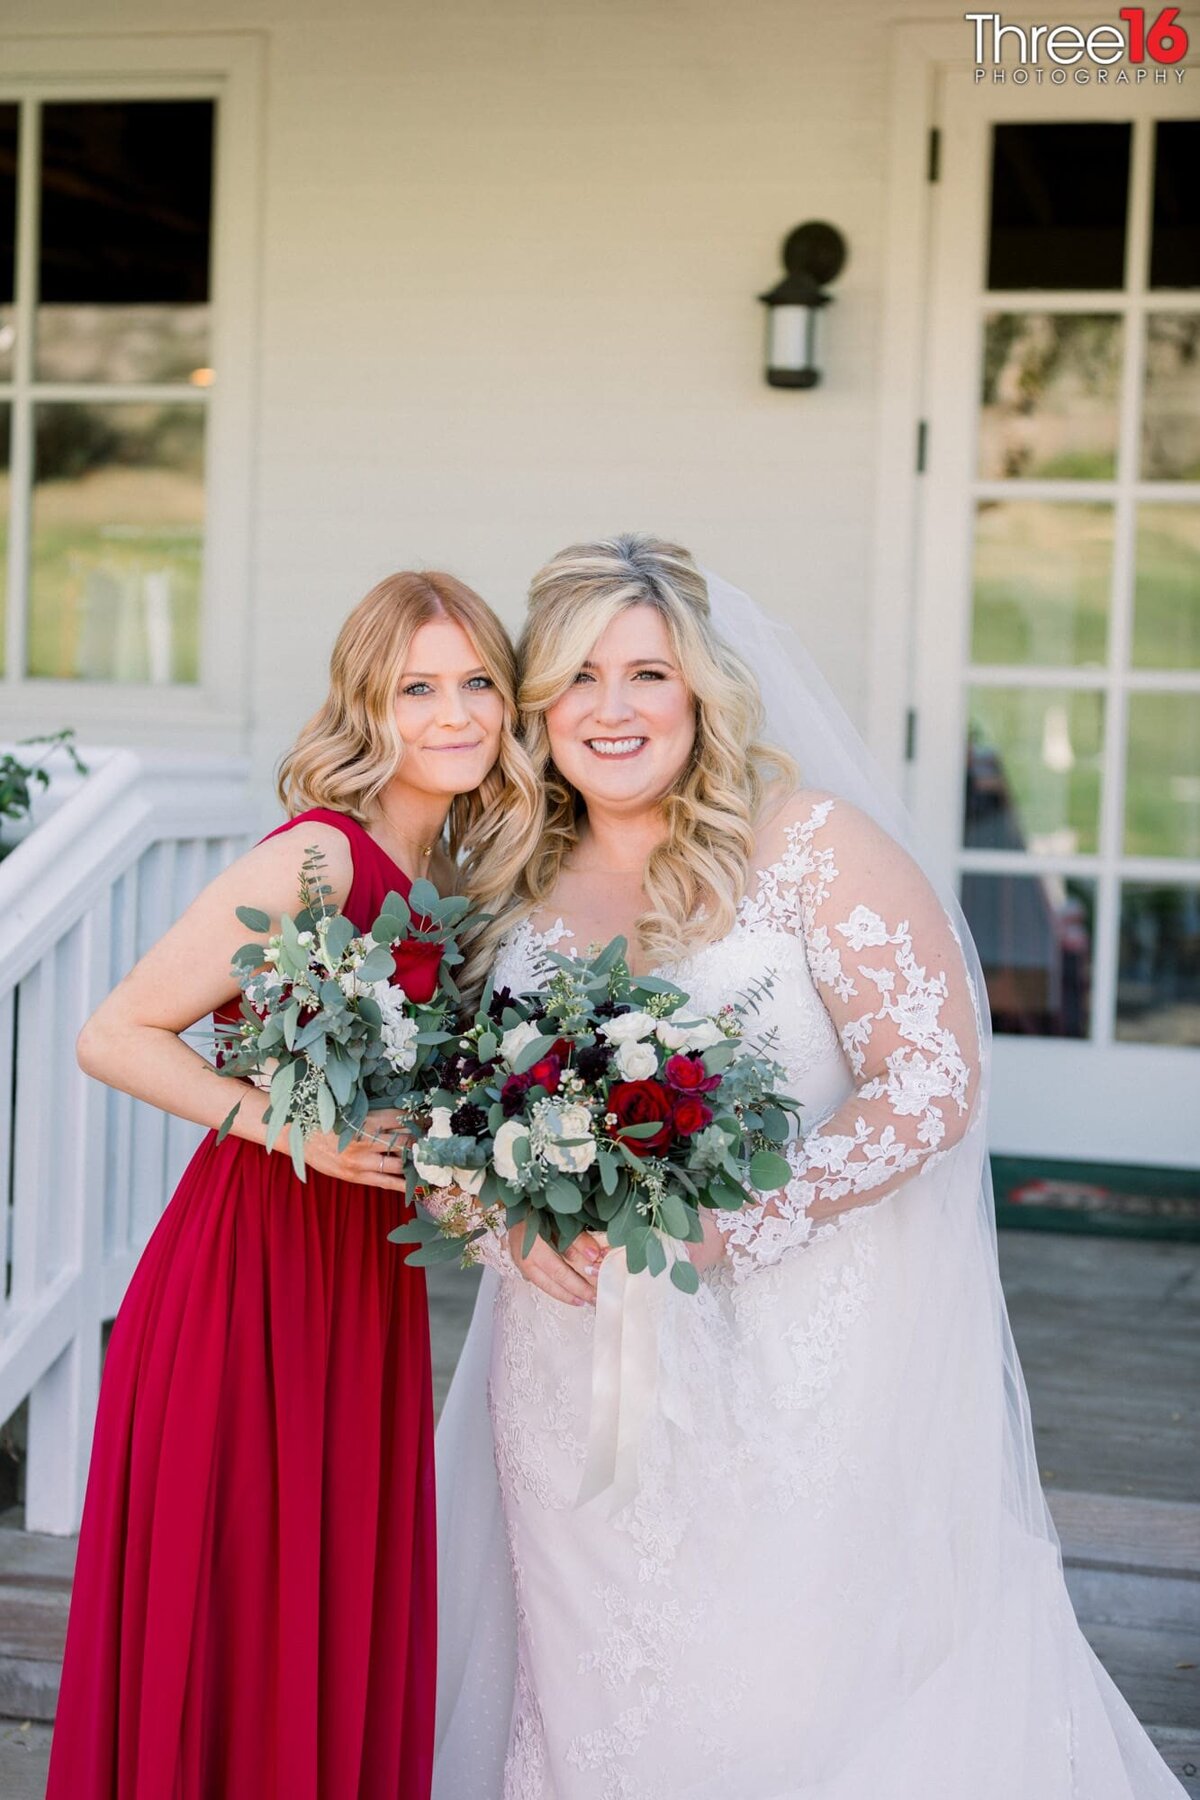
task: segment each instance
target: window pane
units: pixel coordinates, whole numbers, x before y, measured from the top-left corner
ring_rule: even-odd
[[[977,506],[973,582],[972,660],[977,663],[1029,664],[1043,666],[1102,666],[1105,660],[1112,557],[1112,509],[1106,505],[1024,501],[984,502]]]
[[[1200,694],[1134,693],[1129,696],[1125,828],[1126,854],[1200,858]]]
[[[1093,883],[1067,880],[1057,875],[987,875],[968,873],[962,877],[962,904],[983,965],[994,1030],[998,1033],[1079,1038],[1087,1038],[1090,1027],[1094,898]]]
[[[1200,480],[1200,313],[1159,313],[1148,315],[1142,431],[1142,478],[1150,480]]]
[[[156,683],[196,681],[203,525],[203,406],[125,404],[47,405],[37,408],[29,634],[29,674],[36,676]]]
[[[1150,288],[1200,287],[1200,189],[1195,172],[1200,168],[1200,120],[1159,120],[1155,129],[1155,163],[1149,284]]]
[[[1088,314],[994,313],[985,320],[984,368],[980,434],[979,476],[987,480],[1025,477],[1103,479],[1115,475],[1122,322],[1118,317]]]
[[[7,593],[10,496],[10,450],[11,406],[6,402],[0,402],[0,675],[4,674],[6,659]]]
[[[127,101],[112,103],[52,103],[44,107],[37,371],[40,378],[59,381],[187,379],[208,366],[208,312],[214,107],[211,101]]]
[[[1020,848],[1043,854],[1091,853],[1098,847],[1100,768],[1104,723],[1104,696],[1097,691],[983,686],[970,689],[964,845],[974,848]]]
[[[15,104],[0,105],[0,380],[12,378],[13,302],[15,291],[15,238],[19,109]]]
[[[1200,668],[1200,507],[1144,504],[1137,511],[1135,590],[1132,652],[1132,663],[1137,668],[1177,669]]]
[[[1116,1033],[1120,1040],[1200,1046],[1200,887],[1193,885],[1165,886],[1127,884],[1122,887]]]
[[[1123,286],[1131,127],[1126,124],[1013,124],[994,126],[988,269],[989,289],[1048,289],[1119,288]]]

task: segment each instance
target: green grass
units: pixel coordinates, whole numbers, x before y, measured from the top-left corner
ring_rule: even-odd
[[[135,627],[123,649],[116,614],[107,616],[88,642],[87,614],[90,582],[92,605],[119,609],[121,590],[136,596],[144,575],[165,570],[171,578],[171,681],[191,684],[199,679],[199,620],[202,565],[202,534],[197,526],[186,524],[178,527],[140,528],[131,537],[118,536],[110,528],[86,526],[40,526],[34,532],[27,668],[32,677],[145,681],[149,675],[139,651],[140,634]],[[129,615],[136,622],[136,601]]]

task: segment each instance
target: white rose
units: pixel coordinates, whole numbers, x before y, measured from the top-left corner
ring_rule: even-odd
[[[581,1173],[591,1166],[596,1157],[596,1145],[591,1133],[591,1117],[586,1107],[579,1104],[560,1105],[549,1103],[538,1112],[547,1137],[542,1153],[544,1160],[553,1167],[567,1173]],[[565,1144],[559,1140],[584,1139],[583,1143]]]
[[[531,1021],[524,1021],[503,1033],[500,1046],[502,1057],[510,1063],[518,1057],[523,1049],[541,1035],[538,1025]]]
[[[630,1011],[604,1023],[601,1027],[601,1033],[612,1045],[639,1041],[649,1036],[655,1031],[658,1021],[651,1015],[643,1011]]]
[[[486,1169],[482,1168],[474,1169],[464,1169],[456,1168],[452,1170],[453,1184],[466,1193],[473,1195],[477,1194],[481,1188],[486,1174]]]
[[[627,1041],[619,1044],[615,1058],[616,1067],[623,1079],[630,1081],[642,1080],[654,1076],[657,1070],[657,1055],[652,1045],[646,1042]]]
[[[675,1052],[696,1052],[701,1051],[721,1041],[724,1035],[711,1019],[703,1019],[689,1023],[677,1023],[667,1018],[657,1023],[656,1034],[663,1046]]]
[[[433,1163],[422,1158],[419,1147],[414,1147],[413,1162],[421,1178],[432,1186],[443,1187],[453,1183],[458,1172],[448,1165]],[[426,1137],[443,1139],[453,1136],[450,1108],[436,1106],[432,1110],[430,1126]]]
[[[528,1143],[529,1133],[527,1128],[520,1120],[510,1119],[502,1123],[494,1138],[493,1161],[496,1172],[504,1180],[512,1181],[517,1179],[519,1170],[514,1155],[514,1148],[517,1142],[523,1139]]]
[[[436,1164],[423,1159],[414,1147],[413,1162],[422,1179],[436,1187],[454,1186],[469,1194],[476,1194],[483,1185],[486,1169],[468,1169]],[[431,1123],[426,1137],[442,1139],[454,1136],[451,1109],[444,1107],[434,1107],[431,1112]]]

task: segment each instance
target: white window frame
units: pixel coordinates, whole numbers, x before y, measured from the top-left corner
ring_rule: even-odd
[[[23,104],[18,165],[14,378],[0,384],[0,400],[12,406],[7,645],[0,695],[6,737],[68,723],[92,741],[161,743],[172,747],[243,749],[248,729],[248,671],[253,433],[255,407],[263,50],[260,33],[0,39],[0,102]],[[33,468],[32,397],[87,401],[195,398],[189,384],[47,384],[33,381],[37,265],[40,102],[211,98],[216,104],[210,307],[212,364],[217,376],[205,399],[205,509],[199,679],[195,684],[142,684],[27,677],[23,665]]]

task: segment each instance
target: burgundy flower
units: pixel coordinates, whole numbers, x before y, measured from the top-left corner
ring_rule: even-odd
[[[616,1115],[617,1123],[612,1135],[619,1135],[620,1127],[658,1122],[660,1129],[648,1136],[621,1139],[635,1156],[644,1157],[666,1148],[671,1138],[672,1097],[658,1080],[645,1079],[639,1081],[615,1083],[609,1091],[606,1110]]]
[[[444,952],[444,945],[415,939],[407,939],[390,946],[395,965],[391,982],[402,989],[409,1000],[416,1004],[427,1004],[436,993],[438,972]]]
[[[721,1074],[708,1075],[700,1057],[676,1053],[667,1060],[664,1071],[665,1080],[670,1087],[681,1093],[696,1094],[713,1092],[721,1084]]]
[[[533,1084],[531,1070],[521,1074],[510,1074],[504,1081],[500,1090],[500,1099],[505,1117],[511,1117],[520,1112],[526,1094]]]
[[[675,1132],[681,1136],[689,1136],[702,1129],[712,1121],[713,1115],[711,1107],[701,1098],[690,1096],[684,1096],[675,1102],[672,1120]]]

